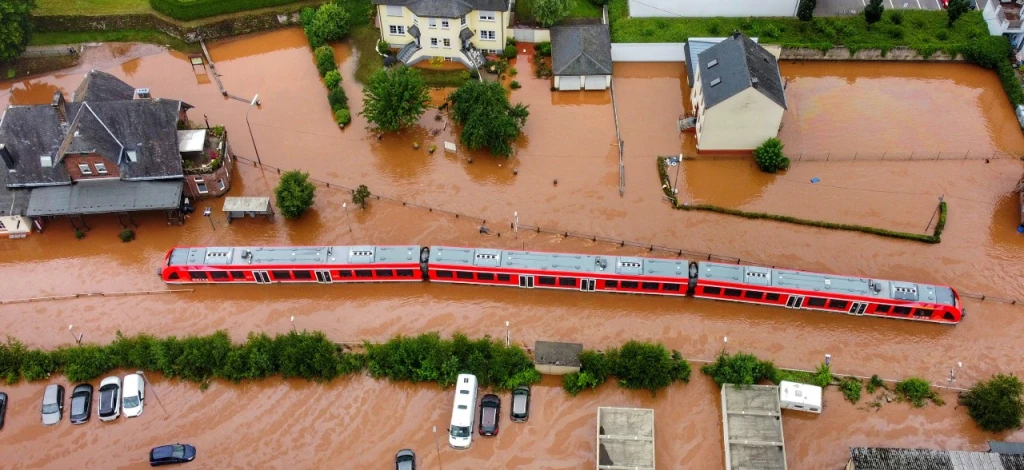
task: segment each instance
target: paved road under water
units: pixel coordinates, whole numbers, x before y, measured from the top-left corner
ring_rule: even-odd
[[[92,217],[87,238],[76,242],[66,221],[52,221],[45,234],[0,243],[0,299],[85,292],[165,289],[155,274],[166,251],[174,245],[295,244],[441,244],[637,255],[646,251],[599,242],[508,230],[514,210],[524,223],[737,257],[754,262],[838,273],[949,284],[966,291],[1024,298],[1019,268],[1024,260],[1024,238],[1015,233],[1017,203],[1009,193],[1023,169],[1017,160],[917,162],[798,163],[784,176],[763,176],[738,159],[686,163],[680,175],[681,195],[718,204],[924,232],[939,194],[951,204],[942,244],[930,245],[669,209],[662,199],[653,156],[685,153],[693,144],[674,130],[688,93],[682,64],[617,64],[616,96],[625,147],[626,193],[618,196],[618,159],[610,98],[607,93],[551,94],[549,81],[532,78],[528,59],[518,60],[520,88],[510,98],[528,104],[532,113],[512,160],[499,160],[480,152],[427,153],[428,145],[456,140],[450,123],[428,110],[417,127],[379,140],[365,130],[353,53],[347,45],[335,46],[355,119],[344,131],[335,126],[304,37],[299,30],[284,30],[209,45],[227,90],[241,96],[260,95],[263,105],[248,114],[261,158],[266,165],[307,170],[316,178],[347,186],[367,184],[373,192],[486,219],[492,235],[479,235],[480,221],[374,200],[367,211],[353,210],[345,190],[320,187],[314,209],[298,221],[236,221],[190,219],[183,227],[167,227],[159,215],[140,215],[137,241],[120,244],[115,219]],[[915,375],[944,384],[951,364],[965,363],[956,383],[965,385],[996,372],[1024,372],[1018,360],[1024,349],[1016,335],[1024,325],[1023,308],[966,299],[969,316],[961,325],[951,327],[692,300],[416,284],[400,286],[199,286],[191,293],[0,305],[0,330],[38,348],[68,345],[67,324],[74,324],[87,341],[108,342],[116,332],[179,335],[226,330],[238,341],[250,331],[286,332],[294,315],[297,328],[322,330],[339,341],[383,340],[397,334],[434,330],[500,337],[509,319],[514,341],[530,345],[537,339],[580,341],[593,348],[617,345],[629,338],[658,340],[692,358],[710,358],[724,345],[774,359],[778,365],[810,368],[829,352],[836,372],[897,377]],[[503,424],[501,437],[477,441],[468,453],[443,448],[451,395],[432,386],[395,385],[352,377],[325,386],[273,380],[248,385],[213,384],[209,390],[154,378],[167,415],[152,401],[141,419],[43,429],[36,421],[42,383],[7,387],[13,403],[0,438],[0,455],[20,468],[65,468],[72,459],[125,468],[141,464],[148,446],[176,440],[195,442],[208,465],[249,467],[265,459],[274,467],[317,468],[345,457],[361,468],[383,468],[397,449],[412,446],[426,469],[435,464],[430,426],[438,425],[444,468],[581,468],[593,465],[596,406],[652,406],[657,413],[658,464],[667,468],[721,468],[722,460],[717,391],[697,372],[691,385],[671,387],[654,398],[609,387],[570,400],[550,378],[535,390],[535,413],[528,425]],[[855,108],[857,98],[899,86],[908,91],[888,97],[908,111],[884,117],[893,123],[837,145],[875,150],[906,140],[907,147],[966,147],[1024,154],[1024,138],[1004,131],[1016,121],[999,98],[996,76],[977,67],[943,64],[949,69],[885,64],[783,64],[792,104],[782,135],[789,148],[817,151],[836,139],[812,131],[815,105],[828,110]],[[892,403],[875,412],[856,408],[830,390],[824,416],[785,415],[790,468],[841,468],[852,445],[914,446],[982,450],[986,438],[955,405],[917,410]],[[0,105],[48,103],[54,90],[73,91],[87,68],[102,69],[165,98],[180,98],[193,105],[191,120],[225,124],[237,154],[255,157],[245,124],[246,103],[222,98],[208,77],[195,75],[183,55],[144,46],[91,48],[80,70],[0,85]],[[278,175],[239,163],[231,195],[271,195]],[[961,122],[964,112],[975,117],[954,139],[943,133],[941,122]],[[827,88],[843,86],[824,105],[815,102]],[[905,132],[919,122],[935,132]],[[220,200],[199,203],[219,209]]]

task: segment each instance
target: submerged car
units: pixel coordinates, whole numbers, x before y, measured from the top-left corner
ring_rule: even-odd
[[[415,470],[416,466],[415,459],[415,455],[413,451],[409,449],[403,449],[396,454],[395,461],[395,466],[396,470]]]
[[[529,416],[530,390],[528,386],[518,386],[512,393],[512,403],[510,409],[510,417],[513,422],[526,422]]]
[[[91,412],[91,403],[93,392],[93,387],[89,384],[79,384],[73,390],[71,401],[71,405],[70,420],[72,424],[82,424],[89,420]]]
[[[487,394],[481,399],[480,408],[480,417],[479,432],[481,436],[497,436],[499,429],[500,407],[500,398],[494,394]]]
[[[128,374],[124,379],[122,387],[123,405],[122,410],[125,417],[127,418],[140,416],[143,412],[145,392],[145,385],[143,377],[138,374]]]
[[[7,407],[8,397],[6,393],[0,392],[0,429],[2,429],[4,424],[5,416]]]
[[[51,384],[45,388],[41,411],[42,419],[42,424],[46,426],[55,425],[61,422],[64,404],[64,387],[56,384]]]
[[[98,416],[101,421],[112,421],[119,417],[120,413],[121,389],[121,383],[119,377],[113,376],[103,379],[100,386],[98,396]]]
[[[190,462],[196,458],[196,449],[190,444],[180,444],[166,445],[153,448],[150,453],[150,466],[158,466]]]

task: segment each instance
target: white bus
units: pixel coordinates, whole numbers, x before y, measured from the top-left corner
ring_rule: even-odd
[[[451,447],[459,449],[469,448],[472,440],[477,395],[478,391],[477,378],[470,374],[460,374],[457,379],[451,422],[449,430],[449,443]]]

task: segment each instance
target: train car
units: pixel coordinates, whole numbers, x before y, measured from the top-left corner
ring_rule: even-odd
[[[160,275],[166,283],[255,283],[259,284],[278,283],[394,282],[422,282],[421,251],[427,252],[419,246],[367,246],[271,247],[179,247],[168,251]]]
[[[699,272],[694,297],[812,310],[949,324],[959,323],[966,312],[962,308],[958,294],[950,287],[894,281],[832,275],[798,271],[706,262],[698,262]]]
[[[589,292],[609,292],[685,296],[691,279],[696,275],[696,264],[684,260],[588,255],[473,248],[433,246],[429,250],[427,276],[431,282],[491,285],[526,288],[540,288],[570,290]]]

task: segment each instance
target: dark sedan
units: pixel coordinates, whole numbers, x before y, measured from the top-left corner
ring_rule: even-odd
[[[499,431],[499,423],[501,402],[499,397],[494,394],[487,394],[481,399],[480,406],[480,417],[479,432],[481,436],[496,436]]]
[[[2,429],[4,424],[5,416],[7,407],[8,397],[6,393],[0,392],[0,429]]]
[[[184,444],[163,445],[152,449],[150,453],[150,462],[151,466],[158,466],[190,462],[196,458],[196,450],[192,445]]]
[[[396,470],[415,470],[416,466],[415,455],[413,451],[409,449],[403,449],[396,454],[395,461]]]
[[[72,424],[81,424],[88,421],[91,413],[91,408],[93,388],[90,384],[80,384],[73,389],[73,393],[71,397],[71,407],[70,420]]]

